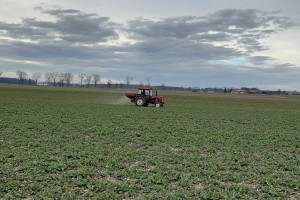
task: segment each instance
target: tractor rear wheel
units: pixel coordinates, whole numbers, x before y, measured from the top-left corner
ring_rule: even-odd
[[[142,97],[137,97],[135,101],[136,105],[139,106],[145,106],[146,103],[144,98]]]

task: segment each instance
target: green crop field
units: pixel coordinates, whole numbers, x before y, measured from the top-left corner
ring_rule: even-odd
[[[164,91],[158,94],[164,95],[166,103],[163,108],[156,108],[152,105],[145,107],[137,107],[124,98],[125,90],[65,88],[21,87],[1,85],[0,90],[0,199],[152,199],[300,199],[300,96],[290,96],[236,95],[228,94],[206,94],[187,92],[172,92]]]

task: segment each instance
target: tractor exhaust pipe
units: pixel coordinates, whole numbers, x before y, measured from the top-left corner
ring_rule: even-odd
[[[156,97],[157,95],[157,89],[156,91]]]

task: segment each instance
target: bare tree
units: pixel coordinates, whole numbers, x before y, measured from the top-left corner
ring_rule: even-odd
[[[80,80],[81,88],[82,86],[82,84],[85,78],[85,74],[79,74],[78,76]]]
[[[58,78],[59,82],[58,80],[60,86],[63,86],[66,79],[65,75],[67,74],[64,73],[60,73],[58,74]]]
[[[126,76],[124,81],[127,86],[127,88],[129,88],[129,84],[130,86],[132,79],[133,81],[133,78],[129,76]]]
[[[4,72],[2,71],[0,71],[0,78]]]
[[[139,87],[143,87],[144,85],[143,81],[140,81],[139,83]]]
[[[88,75],[84,78],[86,79],[84,80],[88,87],[90,86],[90,81],[91,83],[92,76]]]
[[[36,85],[38,81],[41,77],[41,73],[34,73],[32,76],[32,81],[33,79],[36,83]]]
[[[107,88],[111,88],[112,85],[112,81],[110,80],[108,80],[107,84]]]
[[[51,73],[50,72],[46,72],[45,75],[45,79],[48,84],[49,84],[49,83],[51,80]]]
[[[54,86],[55,88],[57,77],[58,79],[59,73],[57,72],[52,72],[50,75],[52,81],[53,81]]]
[[[151,84],[151,77],[146,77],[146,84],[149,88]]]
[[[95,89],[97,84],[99,81],[100,83],[101,78],[98,74],[94,74],[92,75],[94,86],[95,84]]]
[[[28,77],[27,73],[25,71],[17,70],[16,73],[18,77],[19,81],[19,83],[23,85],[25,81]]]
[[[73,78],[73,74],[72,74],[68,72],[66,73],[65,74],[65,78],[67,85],[67,87],[71,85],[70,84]]]

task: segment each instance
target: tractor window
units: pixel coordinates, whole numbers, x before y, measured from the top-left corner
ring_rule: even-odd
[[[138,94],[142,95],[151,96],[153,95],[153,91],[152,90],[142,89],[143,90],[138,90]]]
[[[145,90],[145,95],[150,96],[152,96],[152,90]]]

